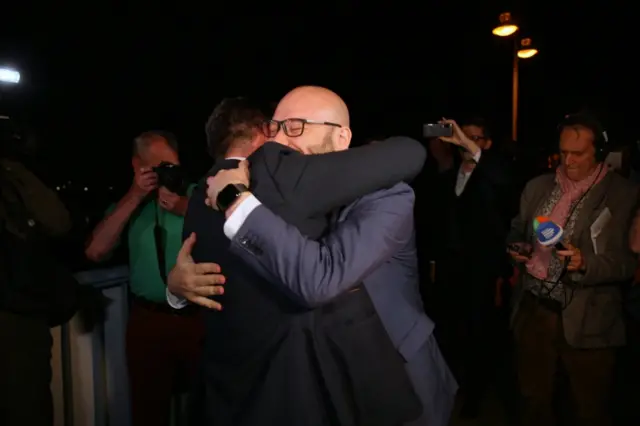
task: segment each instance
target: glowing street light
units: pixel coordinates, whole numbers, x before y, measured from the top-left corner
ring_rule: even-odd
[[[514,39],[514,57],[512,77],[512,140],[517,141],[518,105],[519,83],[519,59],[527,59],[532,57],[539,53],[537,49],[533,48],[530,38],[522,38],[518,44],[518,39]],[[519,31],[519,27],[513,21],[510,13],[506,12],[501,14],[499,18],[500,22],[499,26],[493,29],[492,33],[497,36],[502,37],[507,37],[513,35]]]
[[[500,25],[492,30],[492,33],[497,36],[503,37],[507,37],[513,34],[518,31],[518,27],[512,20],[510,13],[506,12],[507,13],[502,13],[499,17]]]
[[[0,67],[0,83],[14,84],[18,84],[20,81],[20,73],[16,70],[10,68],[4,67]]]
[[[538,53],[538,50],[533,47],[531,43],[531,39],[529,38],[525,38],[521,40],[521,45],[519,51],[518,49],[517,55],[519,58],[524,59],[530,58],[534,56]]]

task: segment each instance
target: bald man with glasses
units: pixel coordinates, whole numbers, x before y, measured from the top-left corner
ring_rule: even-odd
[[[410,312],[423,312],[395,331],[391,340],[363,283],[362,268],[365,263],[382,261],[376,255],[368,256],[370,249],[386,251],[387,235],[382,229],[370,229],[379,240],[362,241],[362,252],[366,258],[341,282],[317,282],[313,291],[296,292],[275,274],[258,269],[235,251],[228,238],[235,232],[233,223],[211,207],[223,210],[244,197],[241,185],[222,188],[214,203],[204,204],[204,193],[192,201],[185,226],[185,234],[196,231],[198,243],[192,253],[194,262],[217,262],[225,277],[224,294],[205,303],[222,309],[209,315],[211,352],[205,359],[210,366],[210,389],[215,382],[215,391],[210,391],[207,406],[212,419],[223,417],[222,424],[257,424],[259,418],[262,423],[329,425],[402,425],[420,417],[423,409],[408,378],[403,355],[414,355],[430,334],[432,326],[421,307],[410,305],[395,316],[406,318]],[[425,152],[419,143],[406,138],[396,138],[348,151],[351,135],[346,107],[334,93],[320,88],[307,88],[304,103],[285,97],[277,109],[287,114],[266,122],[262,130],[268,139],[277,138],[277,142],[268,142],[249,157],[252,181],[245,183],[260,200],[302,235],[313,240],[320,239],[338,224],[341,208],[364,195],[411,178],[421,169]],[[404,212],[392,226],[413,226],[412,197],[406,185],[396,190],[410,196],[395,206]],[[239,419],[228,399],[222,398],[221,392],[236,388],[242,373],[247,385],[234,395],[236,401],[251,392],[243,407],[243,418]],[[193,297],[198,290],[183,283],[170,283],[170,291]],[[245,239],[239,244],[254,255],[262,251],[259,240]],[[445,369],[434,369],[433,384],[449,371]],[[237,161],[227,167],[216,166],[209,175],[237,166]],[[412,336],[398,351],[400,334]],[[226,359],[232,359],[237,373],[230,373]],[[250,210],[255,201],[247,201],[242,209]],[[419,322],[413,331],[405,328]],[[395,244],[405,244],[404,236]],[[396,297],[404,297],[401,289]]]

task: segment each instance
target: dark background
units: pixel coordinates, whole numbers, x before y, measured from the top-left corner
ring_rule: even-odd
[[[355,140],[394,132],[420,136],[421,124],[442,117],[478,113],[488,117],[500,137],[510,136],[512,40],[491,35],[501,12],[510,11],[520,26],[522,36],[530,36],[540,53],[532,59],[520,61],[520,145],[532,151],[555,144],[554,127],[563,114],[588,106],[600,113],[615,144],[628,144],[637,139],[637,100],[639,92],[637,57],[637,12],[633,9],[620,9],[614,1],[507,2],[493,1],[341,1],[317,2],[165,2],[105,2],[5,2],[0,11],[0,64],[16,66],[22,73],[21,84],[5,92],[3,107],[26,117],[36,129],[54,182],[74,180],[89,188],[128,185],[131,138],[141,131],[160,128],[174,132],[180,141],[182,159],[195,176],[205,171],[211,161],[205,156],[203,125],[214,105],[224,96],[248,95],[273,103],[297,84],[316,84],[331,88],[344,97],[350,107]]]

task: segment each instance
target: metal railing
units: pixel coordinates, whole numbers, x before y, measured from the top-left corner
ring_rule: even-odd
[[[128,285],[129,275],[127,266],[76,273],[76,277],[81,285],[90,285],[100,290],[111,302],[108,306],[104,323],[97,325],[90,333],[84,330],[78,317],[52,331],[54,342],[53,364],[54,372],[52,385],[56,415],[55,426],[130,426],[130,408],[125,346],[126,326],[128,314]]]

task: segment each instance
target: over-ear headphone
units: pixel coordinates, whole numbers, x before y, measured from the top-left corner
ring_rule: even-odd
[[[609,152],[608,143],[609,142],[607,133],[600,121],[591,113],[583,111],[573,114],[567,114],[558,126],[558,131],[560,132],[564,129],[570,127],[582,127],[590,130],[594,136],[594,142],[596,162],[604,162]]]

